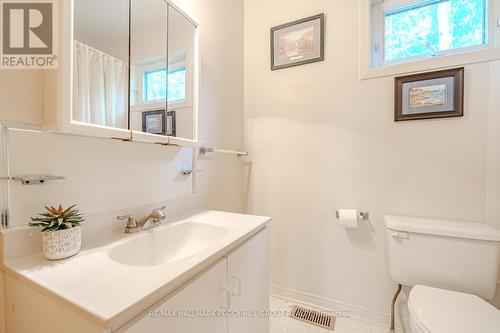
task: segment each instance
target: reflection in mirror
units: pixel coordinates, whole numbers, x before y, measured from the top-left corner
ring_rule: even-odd
[[[168,33],[168,76],[167,85],[168,107],[169,113],[174,117],[176,125],[176,136],[181,138],[190,139],[194,139],[195,135],[194,130],[195,126],[194,83],[194,73],[195,69],[194,62],[196,27],[181,13],[171,6],[169,8]]]
[[[165,71],[167,59],[167,4],[162,0],[131,0],[131,62],[130,102],[131,108],[130,112],[131,126],[132,130],[167,136],[166,121],[166,94]]]
[[[74,26],[73,93],[73,120],[88,123],[124,129],[128,129],[128,86],[129,30],[128,18],[129,4],[128,0],[74,0]]]
[[[190,139],[194,139],[194,107],[193,102],[195,26],[181,14],[162,0],[132,0],[131,13],[131,92],[130,96],[131,114],[131,129],[149,133]]]

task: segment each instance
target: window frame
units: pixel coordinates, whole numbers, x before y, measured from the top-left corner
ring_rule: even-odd
[[[146,65],[136,66],[135,71],[135,76],[138,80],[137,85],[139,87],[137,97],[138,99],[135,104],[131,106],[131,112],[137,112],[150,111],[167,106],[167,111],[175,111],[197,107],[196,95],[199,88],[199,82],[197,77],[192,77],[191,72],[192,70],[194,74],[194,65],[192,59],[186,58],[169,64],[168,66],[171,68],[185,67],[186,71],[186,96],[185,100],[179,101],[172,103],[167,103],[165,99],[152,102],[144,102],[144,95],[145,94],[144,87],[145,84],[144,79],[144,73],[166,68],[166,64],[165,61],[154,63],[150,63]]]
[[[142,72],[142,83],[143,89],[142,100],[142,104],[146,105],[150,104],[161,103],[167,103],[174,106],[183,105],[187,104],[188,92],[188,71],[187,66],[183,63],[179,63],[175,66],[171,66],[174,68],[170,68],[167,73],[167,98],[158,100],[147,100],[147,93],[148,89],[147,80],[147,75],[150,74],[162,71],[167,71],[167,67],[158,67],[151,69],[144,69]],[[183,70],[185,71],[185,94],[183,99],[168,101],[168,75]]]
[[[455,66],[463,66],[469,64],[500,60],[500,27],[497,27],[497,20],[500,16],[500,0],[487,0],[488,12],[487,16],[488,22],[487,36],[488,40],[487,44],[443,51],[438,56],[420,56],[402,59],[377,67],[373,67],[374,60],[372,50],[375,45],[372,40],[372,0],[358,0],[359,4],[359,45],[360,49],[359,62],[359,78],[360,80],[404,74],[428,70],[449,68]],[[379,15],[385,15],[381,9]]]

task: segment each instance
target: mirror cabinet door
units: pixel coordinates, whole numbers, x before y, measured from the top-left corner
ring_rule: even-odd
[[[167,71],[168,7],[164,0],[131,0],[131,52],[130,110],[131,130],[165,136],[169,134],[167,130],[167,115],[165,111],[167,107]]]
[[[167,127],[170,136],[191,140],[195,139],[196,108],[195,97],[195,58],[196,26],[185,15],[169,4],[168,17],[168,38],[167,91]]]
[[[123,129],[129,129],[128,112],[128,90],[129,38],[129,0],[74,0],[73,94],[72,121]]]
[[[131,80],[130,109],[131,129],[152,134],[193,140],[195,136],[194,71],[195,71],[194,60],[196,26],[180,12],[163,0],[131,0]]]

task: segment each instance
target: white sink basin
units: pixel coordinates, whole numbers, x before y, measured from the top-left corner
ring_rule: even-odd
[[[163,228],[155,229],[144,233],[138,237],[112,248],[108,250],[108,255],[111,260],[122,264],[134,266],[152,266],[174,262],[193,256],[203,251],[225,236],[229,230],[225,228],[212,225],[189,222],[185,222],[180,224]]]

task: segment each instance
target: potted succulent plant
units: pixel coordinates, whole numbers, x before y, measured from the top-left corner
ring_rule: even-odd
[[[81,224],[84,220],[83,216],[79,213],[74,204],[65,210],[60,204],[58,208],[52,207],[45,207],[46,212],[39,214],[39,216],[31,219],[30,226],[42,228],[42,239],[43,253],[45,257],[51,260],[56,260],[70,257],[78,253],[81,247]]]

